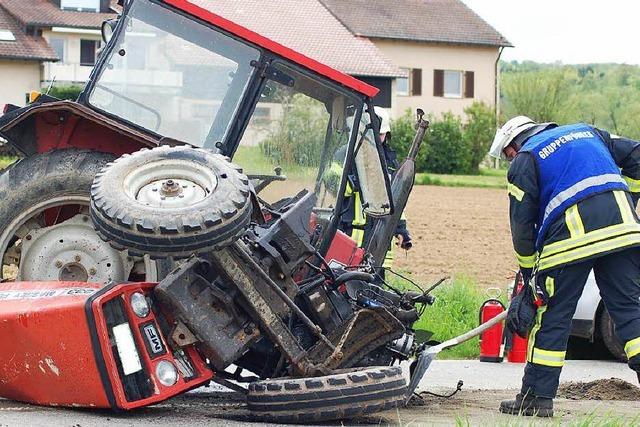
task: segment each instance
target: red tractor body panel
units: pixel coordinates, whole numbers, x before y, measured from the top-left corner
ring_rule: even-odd
[[[86,299],[98,289],[99,285],[83,283],[42,282],[38,283],[5,283],[0,290],[0,349],[0,395],[6,398],[46,405],[90,406],[109,407],[108,400],[102,385],[90,343],[90,337],[84,306]]]
[[[157,145],[157,140],[142,133],[111,118],[105,116],[81,104],[70,101],[59,101],[31,105],[21,114],[6,123],[2,127],[2,131],[9,137],[21,143],[14,146],[26,156],[58,149],[75,148],[92,150],[111,153],[118,156],[136,151],[146,147],[153,147]],[[29,136],[23,137],[26,129]]]
[[[325,258],[330,265],[336,262],[344,266],[357,266],[362,264],[365,253],[364,249],[358,247],[356,242],[350,237],[342,231],[338,230],[330,246]]]
[[[114,285],[104,288],[96,284],[60,282],[16,282],[4,284],[0,292],[0,361],[0,396],[15,400],[51,406],[91,407],[127,410],[156,403],[208,382],[214,375],[193,347],[184,348],[180,356],[169,347],[162,333],[163,316],[152,311],[142,319],[133,313],[129,302],[132,294],[139,291],[151,299],[154,285],[145,283]],[[156,367],[160,361],[167,361],[176,366],[179,373],[177,382],[170,386],[162,385],[156,376]],[[115,336],[115,327],[128,331],[135,345],[124,350]],[[132,360],[123,361],[124,356],[133,359],[134,369],[130,367]],[[150,340],[147,333],[148,329],[152,331]]]

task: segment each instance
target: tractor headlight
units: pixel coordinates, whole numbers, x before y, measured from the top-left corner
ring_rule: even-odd
[[[156,369],[156,376],[161,384],[165,386],[171,386],[177,383],[178,377],[178,373],[177,369],[174,364],[166,360],[162,360],[157,364]]]
[[[140,318],[144,318],[148,316],[150,312],[150,307],[148,302],[146,298],[142,293],[137,292],[132,294],[130,299],[132,311]]]

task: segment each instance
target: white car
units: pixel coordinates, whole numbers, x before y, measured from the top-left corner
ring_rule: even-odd
[[[592,341],[601,338],[608,350],[617,358],[624,361],[626,357],[623,344],[615,334],[613,322],[608,313],[600,296],[594,275],[592,270],[588,278],[582,295],[578,303],[577,308],[572,321],[572,326],[571,335],[588,339]]]

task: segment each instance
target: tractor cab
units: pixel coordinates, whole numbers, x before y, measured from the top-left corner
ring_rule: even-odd
[[[346,164],[356,166],[347,170],[358,183],[369,215],[382,216],[392,212],[388,178],[374,128],[377,124],[368,95],[375,93],[375,89],[230,23],[206,10],[182,1],[134,0],[125,3],[123,15],[116,23],[106,23],[112,30],[109,42],[79,102],[158,137],[160,142],[182,143],[213,150],[233,158],[253,180],[262,200],[268,205],[275,205],[304,190],[316,193],[319,211],[329,219],[338,202]]]
[[[276,209],[304,190],[316,195],[315,217],[324,225],[324,247],[325,251],[336,231],[346,189],[357,187],[365,213],[374,217],[386,216],[393,211],[389,180],[377,131],[379,125],[371,101],[377,89],[235,24],[208,10],[205,1],[189,2],[185,0],[128,0],[122,2],[122,12],[118,19],[104,23],[103,36],[107,43],[78,102],[58,101],[44,95],[23,109],[9,108],[0,121],[0,134],[25,157],[65,150],[89,150],[92,157],[98,152],[116,156],[159,145],[184,145],[206,149],[231,158],[245,170],[266,210]],[[144,257],[120,255],[100,244],[86,227],[86,197],[44,203],[39,211],[6,221],[8,227],[0,237],[0,254],[5,254],[3,274],[9,278],[28,268],[31,274],[17,274],[23,280],[61,280],[69,277],[69,271],[56,267],[55,248],[62,239],[45,231],[71,219],[80,225],[71,227],[81,250],[69,260],[61,260],[62,266],[73,263],[73,278],[83,280],[135,279],[156,280],[167,272]],[[27,266],[20,245],[28,232],[35,236],[50,235],[44,246],[28,242],[30,247],[48,251],[49,255],[30,250]],[[99,262],[77,263],[72,259],[90,260],[92,253],[109,252],[109,264],[119,268],[112,276]],[[54,267],[46,268],[33,260],[50,260]],[[105,163],[96,159],[96,170]]]

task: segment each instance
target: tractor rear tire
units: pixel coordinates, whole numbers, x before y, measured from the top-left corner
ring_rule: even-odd
[[[91,216],[98,234],[115,248],[128,251],[132,256],[143,253],[155,258],[187,258],[193,254],[213,251],[236,241],[246,230],[250,222],[252,210],[251,188],[247,176],[242,173],[242,169],[232,163],[225,157],[207,150],[181,146],[175,147],[161,146],[150,150],[146,149],[118,158],[97,174],[91,190]]]
[[[20,236],[28,231],[27,225],[38,223],[35,218],[41,219],[45,209],[75,209],[80,206],[88,206],[90,186],[96,173],[115,157],[111,154],[86,150],[66,149],[42,153],[20,159],[3,170],[0,177],[0,279],[6,280],[18,273],[18,258],[9,262],[8,251],[12,250],[15,256],[20,253],[16,249],[20,243]]]
[[[623,344],[616,334],[615,331],[615,325],[607,310],[603,307],[600,315],[599,324],[601,337],[607,349],[614,357],[620,361],[625,362],[627,361],[627,359]]]
[[[278,423],[297,423],[320,422],[353,418],[395,408],[403,404],[407,391],[406,382],[400,367],[373,367],[362,369],[350,370],[332,375],[309,378],[289,378],[259,381],[250,384],[247,397],[248,407],[253,416],[262,421]]]
[[[37,154],[16,161],[0,173],[0,262],[0,280],[12,279],[18,272],[17,260],[4,266],[8,249],[16,254],[15,246],[20,244],[20,236],[30,230],[25,227],[34,224],[41,227],[53,225],[65,221],[71,216],[78,214],[80,209],[89,209],[91,186],[95,176],[102,168],[115,159],[113,154],[95,151],[70,148]],[[145,268],[154,270],[145,272],[145,281],[160,281],[171,269],[172,265],[169,261],[145,262]],[[44,211],[50,211],[58,209],[58,215],[53,218],[52,223],[42,224]],[[33,280],[53,280],[44,275],[36,276]],[[126,281],[131,277],[124,277]]]

